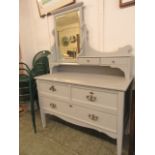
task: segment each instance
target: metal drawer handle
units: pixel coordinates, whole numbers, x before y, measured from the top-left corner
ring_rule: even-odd
[[[70,103],[69,107],[72,108],[73,107]]]
[[[53,85],[48,89],[54,92],[55,90],[56,92],[56,89]]]
[[[97,121],[99,117],[93,114],[88,114],[88,116],[91,120],[96,121]]]
[[[56,104],[52,103],[50,103],[50,107],[54,109],[56,108]]]
[[[112,60],[113,65],[115,62],[115,60]]]
[[[92,93],[91,91],[90,94],[85,97],[89,100],[89,101],[94,102],[96,101],[96,97],[92,95],[94,95],[93,91]]]

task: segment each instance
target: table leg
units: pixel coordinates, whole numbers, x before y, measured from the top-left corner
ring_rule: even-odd
[[[46,126],[46,114],[43,112],[41,112],[41,119],[43,128],[47,127]]]

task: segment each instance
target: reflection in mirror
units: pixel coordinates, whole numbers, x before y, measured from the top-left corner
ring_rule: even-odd
[[[56,17],[56,30],[57,34],[58,46],[57,44],[60,54],[61,58],[64,60],[66,59],[70,61],[76,61],[76,57],[79,52],[80,54],[80,22],[79,11],[71,11],[73,12],[66,13],[62,15],[60,15]]]

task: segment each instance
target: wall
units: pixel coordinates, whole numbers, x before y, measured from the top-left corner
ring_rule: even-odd
[[[19,9],[20,13],[19,19],[20,37],[20,44],[22,56],[22,61],[25,61],[30,67],[32,63],[32,58],[33,58],[35,54],[41,50],[45,49],[49,50],[50,48],[49,33],[48,29],[47,18],[43,18],[43,19],[39,17],[38,9],[36,4],[36,0],[20,0],[20,5]]]
[[[119,0],[75,0],[79,2],[83,1],[85,6],[84,15],[85,13],[85,21],[87,25],[89,32],[89,41],[92,47],[100,51],[112,51],[118,48],[127,44],[131,44],[134,49],[134,11],[135,7],[130,7],[123,9],[119,9]],[[53,20],[52,16],[41,18],[39,16],[36,0],[20,0],[20,44],[23,60],[31,66],[33,56],[41,50],[46,49],[50,49],[50,48],[54,41],[54,39],[51,32],[54,27]]]
[[[134,40],[135,38],[134,34],[135,34],[134,30],[135,22],[135,8],[134,6],[126,8],[120,9],[118,6],[118,2],[115,0],[105,0],[104,3],[104,21],[103,28],[104,30],[103,37],[104,35],[103,40],[104,50],[107,51],[113,50],[118,48],[118,47],[130,44],[133,46],[133,50],[135,46]]]

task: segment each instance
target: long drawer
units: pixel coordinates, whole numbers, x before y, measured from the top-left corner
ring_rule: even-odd
[[[83,104],[87,103],[88,104],[104,106],[102,107],[107,108],[115,110],[117,109],[117,98],[118,96],[116,92],[114,91],[106,91],[98,89],[92,88],[88,89],[90,88],[82,87],[81,87],[76,86],[72,87],[71,95],[72,97],[72,101],[79,102],[83,103]]]
[[[112,132],[116,132],[117,125],[116,124],[116,117],[118,116],[110,114],[101,112],[98,111],[90,108],[84,108],[80,106],[74,105],[73,104],[72,110],[73,114],[72,115],[77,118],[81,120],[81,121],[85,121],[86,123],[91,124],[100,128],[102,128],[108,131]]]
[[[70,99],[70,89],[69,85],[61,83],[50,81],[40,81],[37,83],[39,90],[38,88],[39,92],[48,93],[53,96],[66,99]]]
[[[48,98],[40,97],[41,108],[45,110],[46,112],[46,110],[52,114],[53,111],[59,118],[59,114],[61,113],[75,119],[80,120],[88,124],[93,125],[111,132],[116,132],[116,116],[114,115],[109,114],[101,112],[98,111],[91,108],[84,108],[80,106],[72,104],[73,105],[63,102],[59,102],[55,101],[54,102],[52,98]]]

